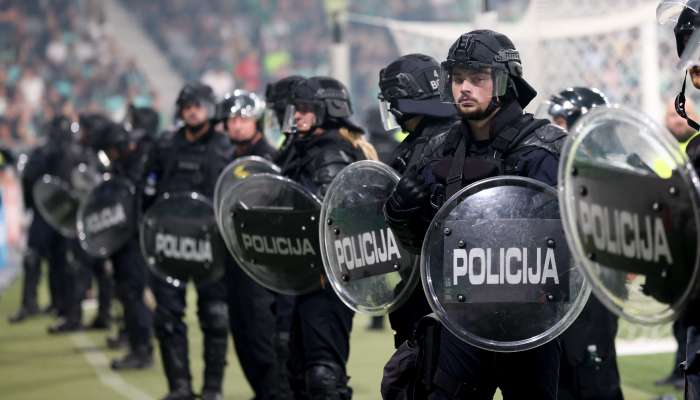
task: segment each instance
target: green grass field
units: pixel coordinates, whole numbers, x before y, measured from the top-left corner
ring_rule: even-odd
[[[19,286],[17,281],[0,299],[0,399],[10,400],[61,399],[98,399],[102,400],[119,399],[156,399],[165,394],[166,386],[162,370],[158,362],[152,370],[114,374],[109,368],[109,360],[121,354],[105,348],[105,332],[88,332],[57,337],[51,337],[46,334],[46,328],[53,320],[43,316],[18,325],[9,325],[6,318],[18,308]],[[365,331],[369,319],[358,315],[355,319],[353,332],[349,373],[356,400],[378,400],[383,365],[392,352],[392,340],[390,332],[372,333]],[[682,395],[667,388],[654,387],[653,381],[663,376],[671,369],[672,354],[651,355],[623,357],[619,360],[623,381],[625,398],[632,400],[652,400],[663,394],[674,394],[679,400]],[[242,375],[239,365],[231,345],[225,385],[225,398],[247,400],[253,396]],[[190,327],[191,357],[195,388],[199,387],[202,369],[201,356],[201,337],[194,312],[195,307],[190,307],[187,318]],[[190,290],[190,304],[194,305],[194,291]],[[42,290],[42,304],[46,304],[46,293]]]

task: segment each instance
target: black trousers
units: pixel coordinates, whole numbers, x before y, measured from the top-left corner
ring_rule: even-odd
[[[66,320],[73,323],[82,323],[82,310],[81,303],[85,296],[85,292],[91,283],[91,275],[96,279],[98,290],[98,317],[109,318],[113,293],[113,281],[106,271],[104,259],[96,258],[89,255],[81,248],[77,240],[72,239],[67,242],[67,262],[65,278],[66,300],[64,307]]]
[[[175,287],[155,275],[151,275],[151,285],[157,304],[154,319],[154,328],[161,352],[161,358],[168,382],[170,391],[191,387],[191,378],[187,337],[187,324],[183,321],[187,305],[185,286]],[[229,330],[226,281],[222,278],[214,282],[197,286],[197,314],[204,338],[204,390],[221,391],[225,366]]]
[[[620,384],[620,378],[616,359],[615,338],[618,326],[617,317],[605,308],[595,296],[591,296],[583,310],[575,322],[560,337],[563,350],[560,370],[559,391],[558,400],[623,400]]]
[[[555,340],[533,350],[511,353],[500,353],[483,350],[465,343],[445,329],[441,329],[438,368],[436,382],[440,376],[442,381],[449,380],[450,385],[438,383],[434,393],[428,398],[432,400],[491,400],[497,388],[501,390],[504,400],[528,398],[543,400],[556,400],[557,396],[558,377],[561,350],[559,341]],[[459,391],[454,390],[459,387]]]
[[[396,349],[404,342],[412,338],[417,323],[422,317],[432,312],[421,286],[420,282],[402,306],[389,314],[389,318],[390,324],[395,333],[394,339]]]
[[[317,365],[331,364],[339,367],[346,379],[346,365],[349,357],[350,335],[354,313],[337,296],[330,286],[326,287],[308,294],[297,296],[293,317],[291,344],[291,352],[289,366],[295,392],[303,392],[303,384],[305,372]]]
[[[153,316],[151,311],[144,302],[144,291],[147,285],[148,279],[147,267],[140,250],[138,238],[134,237],[125,246],[111,256],[114,269],[114,279],[116,286],[116,293],[123,306],[125,327],[131,351],[150,351],[150,340],[152,336]]]
[[[700,400],[700,324],[698,321],[694,321],[688,326],[687,336],[686,353],[685,376],[686,383],[685,394],[685,400]],[[694,310],[697,314],[697,308],[689,308],[688,310]],[[697,305],[696,301],[693,305]]]
[[[27,250],[23,258],[23,266],[24,272],[22,294],[22,307],[30,309],[37,308],[38,304],[37,290],[41,277],[41,267],[42,261],[46,261],[48,265],[49,287],[51,306],[63,311],[65,302],[65,288],[66,256],[65,239],[56,231],[48,225],[38,212],[35,212],[28,233]]]
[[[242,271],[231,259],[226,278],[228,293],[228,305],[230,329],[234,340],[234,344],[237,355],[244,373],[255,394],[255,398],[261,400],[274,398],[272,393],[276,390],[279,370],[275,348],[276,319],[273,309],[275,298],[273,294],[258,284]]]

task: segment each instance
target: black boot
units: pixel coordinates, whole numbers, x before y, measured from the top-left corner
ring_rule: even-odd
[[[176,381],[170,382],[171,388],[170,392],[166,396],[161,399],[163,400],[195,400],[196,398],[192,391],[191,386],[189,380],[184,380],[180,381]]]
[[[87,327],[87,329],[92,330],[109,330],[110,326],[110,318],[108,317],[98,315]]]
[[[138,349],[129,351],[123,358],[114,360],[112,362],[110,367],[114,370],[126,370],[143,369],[152,367],[153,365],[152,349],[148,348]]]
[[[70,333],[74,332],[81,331],[83,328],[82,324],[78,322],[66,320],[61,320],[48,328],[48,334],[57,334]]]
[[[16,313],[8,318],[8,322],[13,324],[21,322],[30,317],[35,316],[40,313],[38,307],[34,308],[29,308],[21,307]]]
[[[352,389],[347,386],[348,379],[341,366],[332,362],[327,362],[310,366],[305,372],[306,390],[309,400],[349,400],[352,396]]]
[[[194,396],[191,385],[191,377],[189,365],[187,338],[176,335],[169,335],[165,337],[159,336],[159,345],[163,367],[167,378],[169,388],[169,392],[162,400],[187,400],[194,399]]]

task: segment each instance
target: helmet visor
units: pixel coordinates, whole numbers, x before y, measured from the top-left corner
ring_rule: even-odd
[[[285,134],[291,134],[296,128],[296,122],[294,116],[296,111],[296,107],[292,104],[288,104],[286,108],[283,122],[282,131]]]
[[[382,121],[383,127],[386,131],[391,131],[396,130],[401,128],[395,116],[391,110],[391,105],[388,101],[380,99],[379,102],[379,108]]]
[[[276,114],[274,110],[269,108],[264,111],[263,120],[263,131],[264,135],[268,142],[274,146],[274,147],[279,148],[281,144],[284,140],[284,136],[281,128]]]
[[[454,91],[459,96],[461,91],[474,91],[491,89],[492,97],[499,97],[505,95],[508,86],[509,78],[508,72],[503,68],[496,66],[493,67],[478,63],[455,64],[443,62],[441,70],[441,90],[440,88],[441,101],[451,103],[455,103]]]
[[[658,4],[656,11],[656,17],[659,24],[664,25],[675,25],[677,22],[681,14],[685,9],[689,9],[695,12],[699,12],[697,4],[700,3],[691,2],[688,0],[663,0]]]
[[[683,71],[689,68],[700,66],[700,30],[694,30],[692,35],[688,39],[685,45],[685,47],[680,59],[677,65],[677,69]]]

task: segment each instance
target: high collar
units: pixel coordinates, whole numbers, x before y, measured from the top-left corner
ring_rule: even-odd
[[[493,140],[499,133],[507,127],[516,123],[523,115],[523,109],[516,101],[512,101],[500,108],[492,118],[490,125],[489,141]],[[463,123],[466,133],[471,137],[471,133],[468,121],[463,119]]]

